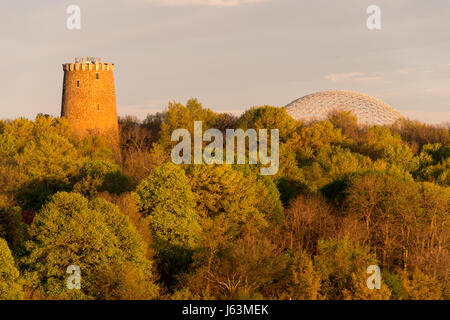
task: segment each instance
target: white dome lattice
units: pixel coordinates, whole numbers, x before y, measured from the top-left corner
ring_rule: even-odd
[[[342,110],[351,111],[353,115],[357,117],[359,124],[378,125],[388,125],[403,117],[401,114],[389,105],[378,99],[367,95],[351,91],[336,90],[338,91],[329,91],[319,92],[307,95],[292,102],[286,106],[287,113],[297,120],[303,121],[320,120],[325,120],[330,112],[336,110]]]

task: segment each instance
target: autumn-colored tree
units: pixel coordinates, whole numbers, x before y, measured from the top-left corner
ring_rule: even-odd
[[[0,300],[14,300],[23,299],[23,284],[19,272],[16,267],[15,263],[10,250],[5,240],[0,237]]]
[[[345,145],[347,142],[346,138],[343,136],[341,130],[334,128],[332,124],[324,121],[313,124],[309,126],[302,127],[299,134],[294,134],[293,137],[286,142],[287,146],[296,152],[300,167],[306,164],[310,164],[319,151],[323,149],[330,149],[334,145]]]
[[[304,249],[311,253],[315,252],[318,239],[327,239],[331,237],[337,228],[337,220],[333,214],[333,208],[325,202],[322,198],[315,196],[305,196],[301,195],[292,201],[286,212],[285,222],[282,229],[282,240],[287,248],[299,250]]]
[[[403,274],[402,281],[405,293],[405,298],[411,300],[439,300],[443,298],[443,289],[441,285],[435,277],[429,276],[424,273],[417,268],[412,275]]]
[[[129,179],[132,187],[136,187],[141,181],[149,176],[155,168],[160,166],[169,160],[169,156],[165,150],[160,146],[162,145],[154,144],[151,149],[139,150],[129,150],[123,152],[123,172],[125,176]]]
[[[450,281],[450,275],[448,271],[450,267],[450,254],[448,245],[450,242],[450,189],[441,187],[428,182],[419,183],[419,191],[421,202],[419,209],[420,214],[418,218],[416,230],[412,235],[411,244],[409,252],[407,264],[411,270],[418,268],[427,273],[435,276],[444,283],[448,284]]]
[[[345,136],[357,142],[359,138],[359,129],[357,121],[357,117],[353,115],[351,111],[339,110],[335,110],[330,112],[328,116],[328,120],[332,123],[335,128],[339,128]]]
[[[220,130],[225,136],[227,128],[228,129],[236,129],[237,127],[238,117],[232,114],[228,113],[221,113],[216,116],[214,127]]]
[[[412,149],[416,152],[420,151],[423,145],[427,144],[431,144],[438,143],[445,145],[450,143],[450,130],[442,126],[438,126],[422,123],[416,120],[412,120],[404,118],[400,118],[391,127],[392,131],[399,134],[402,138],[405,141],[409,144]]]

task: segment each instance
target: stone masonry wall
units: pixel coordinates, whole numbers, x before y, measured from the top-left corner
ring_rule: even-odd
[[[114,79],[113,73],[114,69],[114,65],[110,63],[68,63],[63,65],[64,75],[61,115],[69,120],[73,127],[76,135],[80,137],[84,137],[90,134],[99,134],[107,136],[114,144],[118,143],[118,125]]]

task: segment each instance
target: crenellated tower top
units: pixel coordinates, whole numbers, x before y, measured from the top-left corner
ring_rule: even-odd
[[[69,120],[78,136],[83,137],[92,134],[100,134],[106,136],[116,146],[118,146],[118,125],[114,79],[114,64],[110,63],[104,63],[101,58],[89,57],[84,58],[75,58],[75,62],[67,63],[63,63],[64,76],[62,100],[61,115]]]
[[[76,57],[74,63],[67,63],[63,64],[63,70],[66,71],[114,71],[114,63],[104,63],[101,57]]]

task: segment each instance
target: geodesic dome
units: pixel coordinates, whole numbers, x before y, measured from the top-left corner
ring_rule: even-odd
[[[310,94],[296,100],[290,103],[286,106],[287,113],[297,120],[303,121],[320,120],[325,120],[330,112],[336,110],[342,110],[351,111],[357,118],[359,124],[378,125],[387,125],[391,124],[403,116],[397,111],[389,105],[378,99],[367,95],[351,91],[340,91],[327,91]]]

